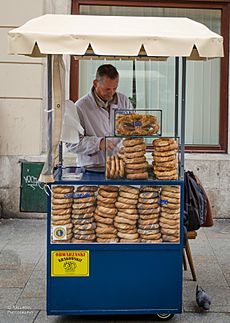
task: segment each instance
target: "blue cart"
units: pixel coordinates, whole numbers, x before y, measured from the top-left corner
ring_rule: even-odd
[[[174,313],[182,313],[182,281],[183,217],[181,216],[180,230],[180,243],[163,243],[159,244],[135,243],[124,244],[118,243],[92,243],[82,244],[64,243],[60,244],[52,243],[50,239],[51,235],[51,198],[49,204],[47,234],[47,313],[51,315],[92,315],[157,314],[160,319],[170,319]],[[81,181],[57,181],[51,185],[111,185],[104,178],[104,174],[85,173]],[[183,181],[155,181],[151,180],[145,181],[113,181],[112,185],[121,185],[150,186],[178,185],[181,189],[181,201],[183,201]],[[58,268],[60,263],[78,259],[79,263],[78,270],[71,270],[67,268],[64,272]],[[183,214],[183,203],[181,203],[181,214]]]

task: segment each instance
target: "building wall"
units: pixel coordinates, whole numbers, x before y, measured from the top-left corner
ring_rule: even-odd
[[[20,162],[22,160],[35,161],[44,161],[44,153],[46,145],[46,124],[45,126],[46,114],[43,110],[46,109],[46,59],[31,58],[23,56],[8,55],[8,50],[7,35],[8,31],[21,25],[33,18],[44,14],[53,13],[61,14],[70,13],[71,4],[71,0],[24,0],[18,1],[16,0],[0,1],[0,106],[0,118],[1,122],[0,131],[0,209],[2,215],[7,216],[30,216],[29,214],[21,214],[19,211],[19,202],[21,167]],[[40,216],[33,214],[32,216]]]
[[[44,13],[44,8],[43,1],[31,1],[27,0],[19,1],[10,0],[1,2],[0,17],[0,85],[0,115],[2,126],[0,130],[1,145],[0,146],[0,155],[9,156],[23,154],[30,155],[41,154],[41,118],[43,91],[42,92],[43,76],[43,61],[39,59],[33,59],[21,56],[10,56],[6,53],[8,49],[7,36],[8,31],[26,22],[27,20]],[[26,10],[19,9],[19,4],[21,8],[26,8]]]
[[[2,215],[6,217],[13,216],[42,217],[46,215],[36,214],[23,214],[19,212],[19,203],[20,181],[21,172],[20,161],[24,160],[37,162],[44,160],[44,153],[46,145],[46,128],[45,124],[46,116],[44,109],[46,109],[46,59],[34,59],[22,56],[11,56],[7,54],[7,33],[8,31],[21,25],[30,19],[48,13],[52,13],[61,14],[70,13],[71,0],[23,0],[19,1],[15,0],[9,0],[0,2],[0,118],[1,122],[0,133],[0,204],[2,211]],[[186,159],[185,168],[195,171],[201,179],[208,192],[213,206],[214,216],[220,218],[230,218],[230,208],[229,204],[230,188],[230,179],[229,175],[230,171],[230,155],[215,155],[187,154]],[[67,80],[67,90],[68,88],[68,78]]]
[[[225,154],[186,154],[185,159],[185,170],[193,170],[195,174],[201,179],[202,183],[208,194],[212,206],[214,218],[226,218],[230,219],[230,175],[230,154]]]

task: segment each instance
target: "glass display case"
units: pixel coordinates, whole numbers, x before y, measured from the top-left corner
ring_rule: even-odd
[[[106,137],[105,152],[105,158],[106,162],[105,169],[105,178],[108,180],[122,179],[135,180],[141,179],[142,180],[152,179],[165,180],[177,180],[179,175],[179,139],[171,137],[159,137],[159,138],[148,136],[141,137],[137,136],[117,137],[112,136]],[[151,140],[152,150],[150,154],[147,150],[147,146]]]
[[[52,194],[51,201],[51,243],[165,243],[179,243],[180,239],[180,214],[181,194],[179,185],[94,185],[53,185],[51,189]]]

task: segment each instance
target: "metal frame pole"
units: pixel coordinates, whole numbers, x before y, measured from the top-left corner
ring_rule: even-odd
[[[47,108],[48,114],[48,133],[47,144],[48,164],[48,174],[51,174],[52,172],[52,55],[50,54],[48,54],[47,59],[47,78],[48,98],[48,110]]]
[[[175,137],[178,137],[178,115],[179,91],[179,57],[175,57],[175,118],[174,129]]]
[[[180,177],[183,178],[184,178],[184,164],[185,138],[185,117],[186,99],[186,57],[182,57],[182,91],[181,96],[182,94],[181,101],[181,156],[180,173]]]
[[[61,141],[59,142],[58,151],[59,156],[58,171],[58,179],[61,180],[63,171],[63,145]]]

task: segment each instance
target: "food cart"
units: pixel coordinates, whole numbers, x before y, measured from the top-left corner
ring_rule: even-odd
[[[186,18],[82,16],[56,15],[46,15],[33,19],[24,25],[9,32],[10,53],[40,57],[47,56],[48,86],[48,122],[47,159],[41,179],[49,184],[52,193],[48,203],[47,232],[47,314],[59,315],[157,314],[159,318],[165,320],[182,311],[182,262],[183,240],[183,188],[185,124],[186,78],[186,59],[203,59],[223,56],[223,39],[203,25]],[[160,176],[146,168],[144,172],[145,176],[133,176],[128,164],[120,156],[119,165],[125,166],[125,173],[120,169],[116,176],[111,173],[113,162],[118,160],[117,156],[106,154],[106,172],[90,172],[80,169],[81,177],[76,176],[79,169],[73,167],[72,176],[63,177],[62,156],[59,143],[63,111],[63,96],[60,89],[61,54],[73,55],[78,59],[94,59],[99,58],[140,60],[153,59],[166,59],[170,56],[175,57],[175,132],[173,138],[164,138],[164,133],[157,130],[151,134],[153,142],[153,158],[156,167],[157,152],[165,151],[159,143],[163,139],[176,147],[175,158],[179,158],[179,165],[172,171],[173,176]],[[125,157],[129,159],[129,152],[133,153],[133,141],[143,147],[149,132],[142,134],[121,132],[114,135],[124,144]],[[125,112],[114,121],[114,131],[118,121],[127,116]],[[136,110],[131,116],[136,123],[135,118],[141,117]],[[179,89],[179,68],[181,68],[181,89]],[[67,199],[65,207],[59,198]],[[168,212],[171,217],[165,219],[163,214]],[[170,227],[172,221],[176,221],[176,226]],[[132,231],[123,232],[126,226]],[[105,204],[111,200],[110,209]],[[122,130],[128,124],[123,122]],[[170,225],[164,228],[164,221]],[[57,165],[57,173],[52,172]],[[179,110],[179,93],[181,101]],[[102,235],[103,231],[110,233]],[[87,234],[83,234],[85,227]]]

